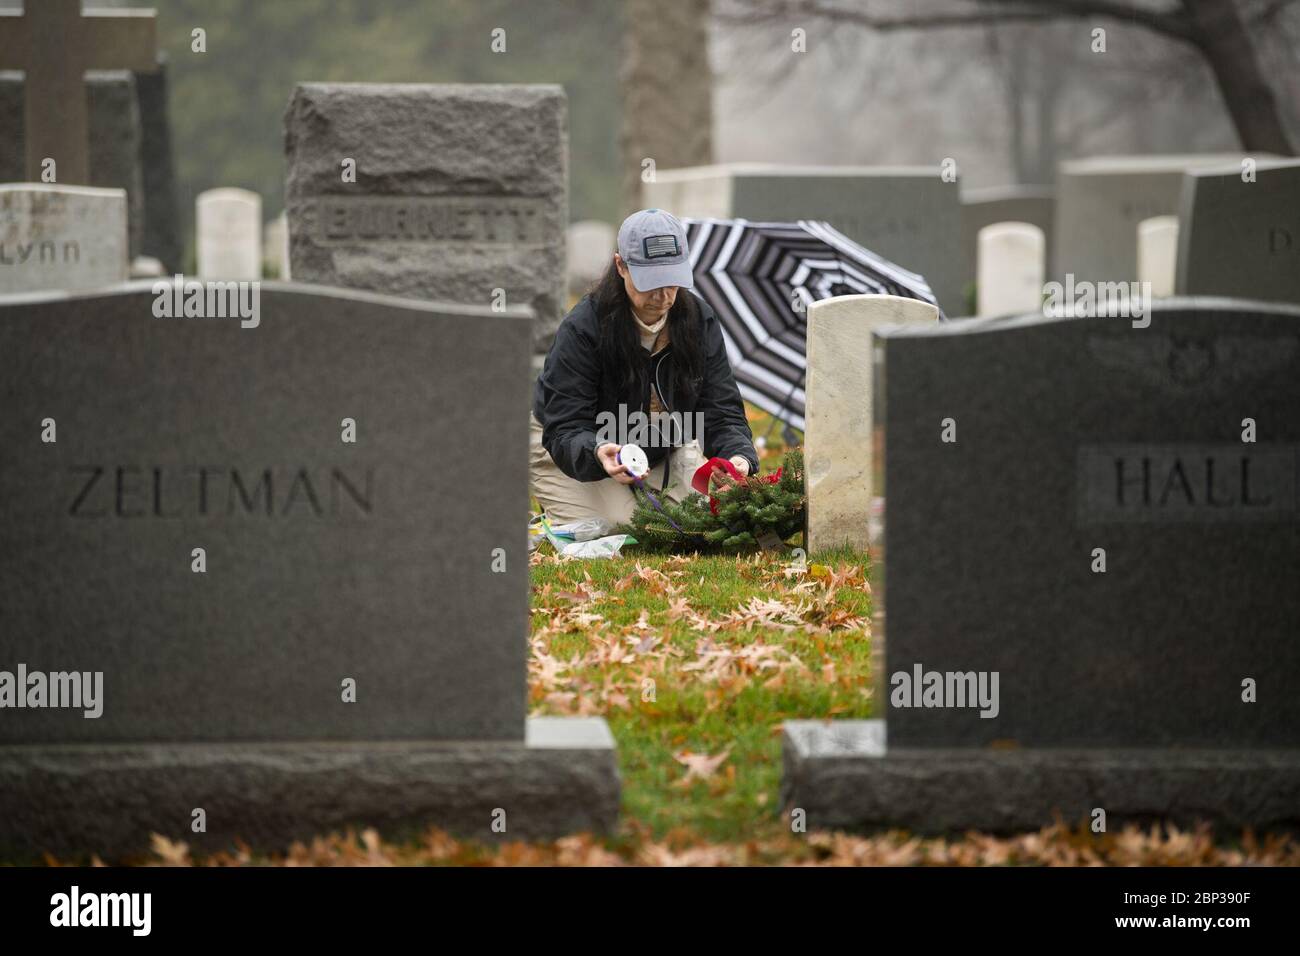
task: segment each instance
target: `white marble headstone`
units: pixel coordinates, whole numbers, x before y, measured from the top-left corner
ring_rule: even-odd
[[[127,199],[125,190],[33,183],[0,184],[0,294],[45,290],[87,290],[107,286],[128,279],[128,232]]]
[[[815,301],[808,306],[806,357],[805,470],[808,504],[808,552],[846,545],[866,551],[870,544],[869,525],[873,495],[873,329],[889,325],[938,322],[938,309],[917,299],[879,295],[850,295]]]
[[[977,315],[981,317],[1040,312],[1043,295],[1045,264],[1045,236],[1041,227],[1021,222],[1002,222],[983,227],[978,233],[977,272]]]
[[[262,262],[261,243],[261,199],[258,194],[240,188],[218,188],[201,193],[196,199],[197,259],[198,277],[203,280],[214,279],[251,281],[260,279]]]
[[[1139,282],[1150,282],[1152,297],[1167,297],[1174,294],[1179,230],[1179,221],[1177,216],[1158,216],[1141,221],[1137,228],[1137,272]]]

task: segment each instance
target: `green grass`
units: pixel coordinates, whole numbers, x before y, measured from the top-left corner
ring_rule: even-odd
[[[558,661],[577,661],[559,681],[534,676],[531,691],[535,714],[595,713],[607,718],[617,742],[624,786],[623,813],[630,826],[671,842],[739,841],[780,835],[785,829],[780,816],[780,724],[787,718],[859,718],[869,716],[869,635],[871,598],[862,573],[866,556],[841,553],[788,577],[789,556],[671,558],[629,557],[606,561],[562,562],[546,557],[532,567],[534,647]],[[787,629],[765,620],[761,607],[755,621],[731,620],[712,633],[691,626],[691,618],[672,614],[671,605],[688,608],[695,621],[721,619],[756,600],[768,601],[768,615],[804,622]],[[725,758],[708,777],[684,782],[688,770],[676,757],[686,753]],[[692,669],[704,639],[710,640],[726,664],[713,676]],[[654,654],[610,661],[606,648],[627,646],[648,636],[659,641]],[[566,623],[565,612],[601,616]],[[746,650],[762,653],[758,660],[731,659]],[[653,700],[646,692],[646,680],[653,681]]]

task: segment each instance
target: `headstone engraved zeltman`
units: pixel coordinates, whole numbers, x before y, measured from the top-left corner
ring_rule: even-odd
[[[567,206],[567,127],[565,94],[560,86],[540,85],[304,84],[297,86],[285,115],[286,163],[286,204],[291,236],[291,273],[295,280],[369,289],[395,295],[481,305],[526,304],[536,312],[534,349],[545,352],[564,313]]]
[[[496,808],[506,809],[506,836],[608,827],[618,812],[619,786],[611,736],[602,720],[525,719],[528,593],[526,423],[514,412],[525,404],[531,316],[525,311],[420,303],[353,291],[268,283],[259,288],[259,322],[251,328],[236,318],[162,318],[150,283],[134,282],[102,295],[0,297],[0,350],[9,363],[0,391],[0,672],[102,674],[101,716],[87,719],[79,708],[5,705],[0,711],[0,859],[39,853],[121,855],[147,850],[151,831],[213,849],[237,838],[268,846],[357,823],[395,830],[431,824],[490,838]],[[207,833],[189,829],[195,806],[206,809]],[[343,441],[346,418],[355,423],[355,442]],[[196,574],[194,550],[202,548],[205,570]],[[50,418],[58,441],[42,442]]]
[[[127,197],[123,190],[30,183],[0,184],[0,294],[41,290],[87,290],[123,281],[128,277]]]
[[[927,829],[1009,829],[1085,820],[1094,808],[1104,807],[1109,819],[1209,819],[1230,827],[1300,823],[1300,506],[1300,308],[1243,300],[1170,298],[1155,303],[1149,328],[1134,328],[1130,318],[1004,319],[878,330],[875,412],[884,454],[884,539],[879,561],[875,721],[787,724],[785,798],[808,812],[808,825],[892,824]]]

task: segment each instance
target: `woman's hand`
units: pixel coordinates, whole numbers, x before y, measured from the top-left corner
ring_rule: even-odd
[[[618,456],[621,446],[613,443],[605,443],[596,448],[595,455],[609,477],[618,483],[630,485],[634,483],[634,479],[628,474],[626,465],[619,463]]]
[[[735,480],[730,473],[721,467],[714,466],[711,477],[715,485],[720,488],[728,488],[735,484]],[[749,471],[749,461],[742,456],[737,455],[732,457],[730,461],[742,478],[748,477]]]

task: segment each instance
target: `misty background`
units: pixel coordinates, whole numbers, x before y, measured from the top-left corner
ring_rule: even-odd
[[[281,119],[295,83],[309,81],[517,83],[560,83],[569,97],[571,219],[621,219],[620,182],[627,172],[620,135],[630,43],[668,44],[641,52],[651,65],[662,60],[665,74],[649,95],[665,102],[626,118],[634,127],[642,114],[680,112],[685,124],[713,121],[702,142],[714,162],[750,161],[801,164],[934,164],[955,157],[966,188],[1022,183],[1051,183],[1061,159],[1112,153],[1233,151],[1241,146],[1206,62],[1194,49],[1118,19],[997,24],[885,32],[808,15],[750,16],[762,4],[748,0],[700,0],[686,22],[648,22],[643,0],[215,0],[157,0],[152,4],[99,0],[95,7],[153,6],[159,13],[159,45],[168,57],[171,120],[185,243],[192,247],[193,198],[208,187],[237,186],[260,192],[267,220],[283,207],[284,170]],[[1238,0],[1292,143],[1300,143],[1300,3]],[[956,0],[838,1],[841,8],[912,14],[970,8]],[[691,30],[703,30],[697,50],[707,51],[708,68],[681,65],[672,54],[692,45]],[[672,126],[647,115],[639,136],[653,156],[659,128],[672,137]],[[207,53],[191,53],[191,31],[206,29]],[[1091,31],[1106,28],[1106,53],[1091,52]],[[505,29],[507,52],[491,52],[492,30]],[[805,30],[806,53],[791,51],[794,28]],[[658,36],[627,28],[630,22],[659,30]],[[0,0],[0,8],[19,8],[18,0]],[[1169,0],[1134,5],[1167,8]]]

